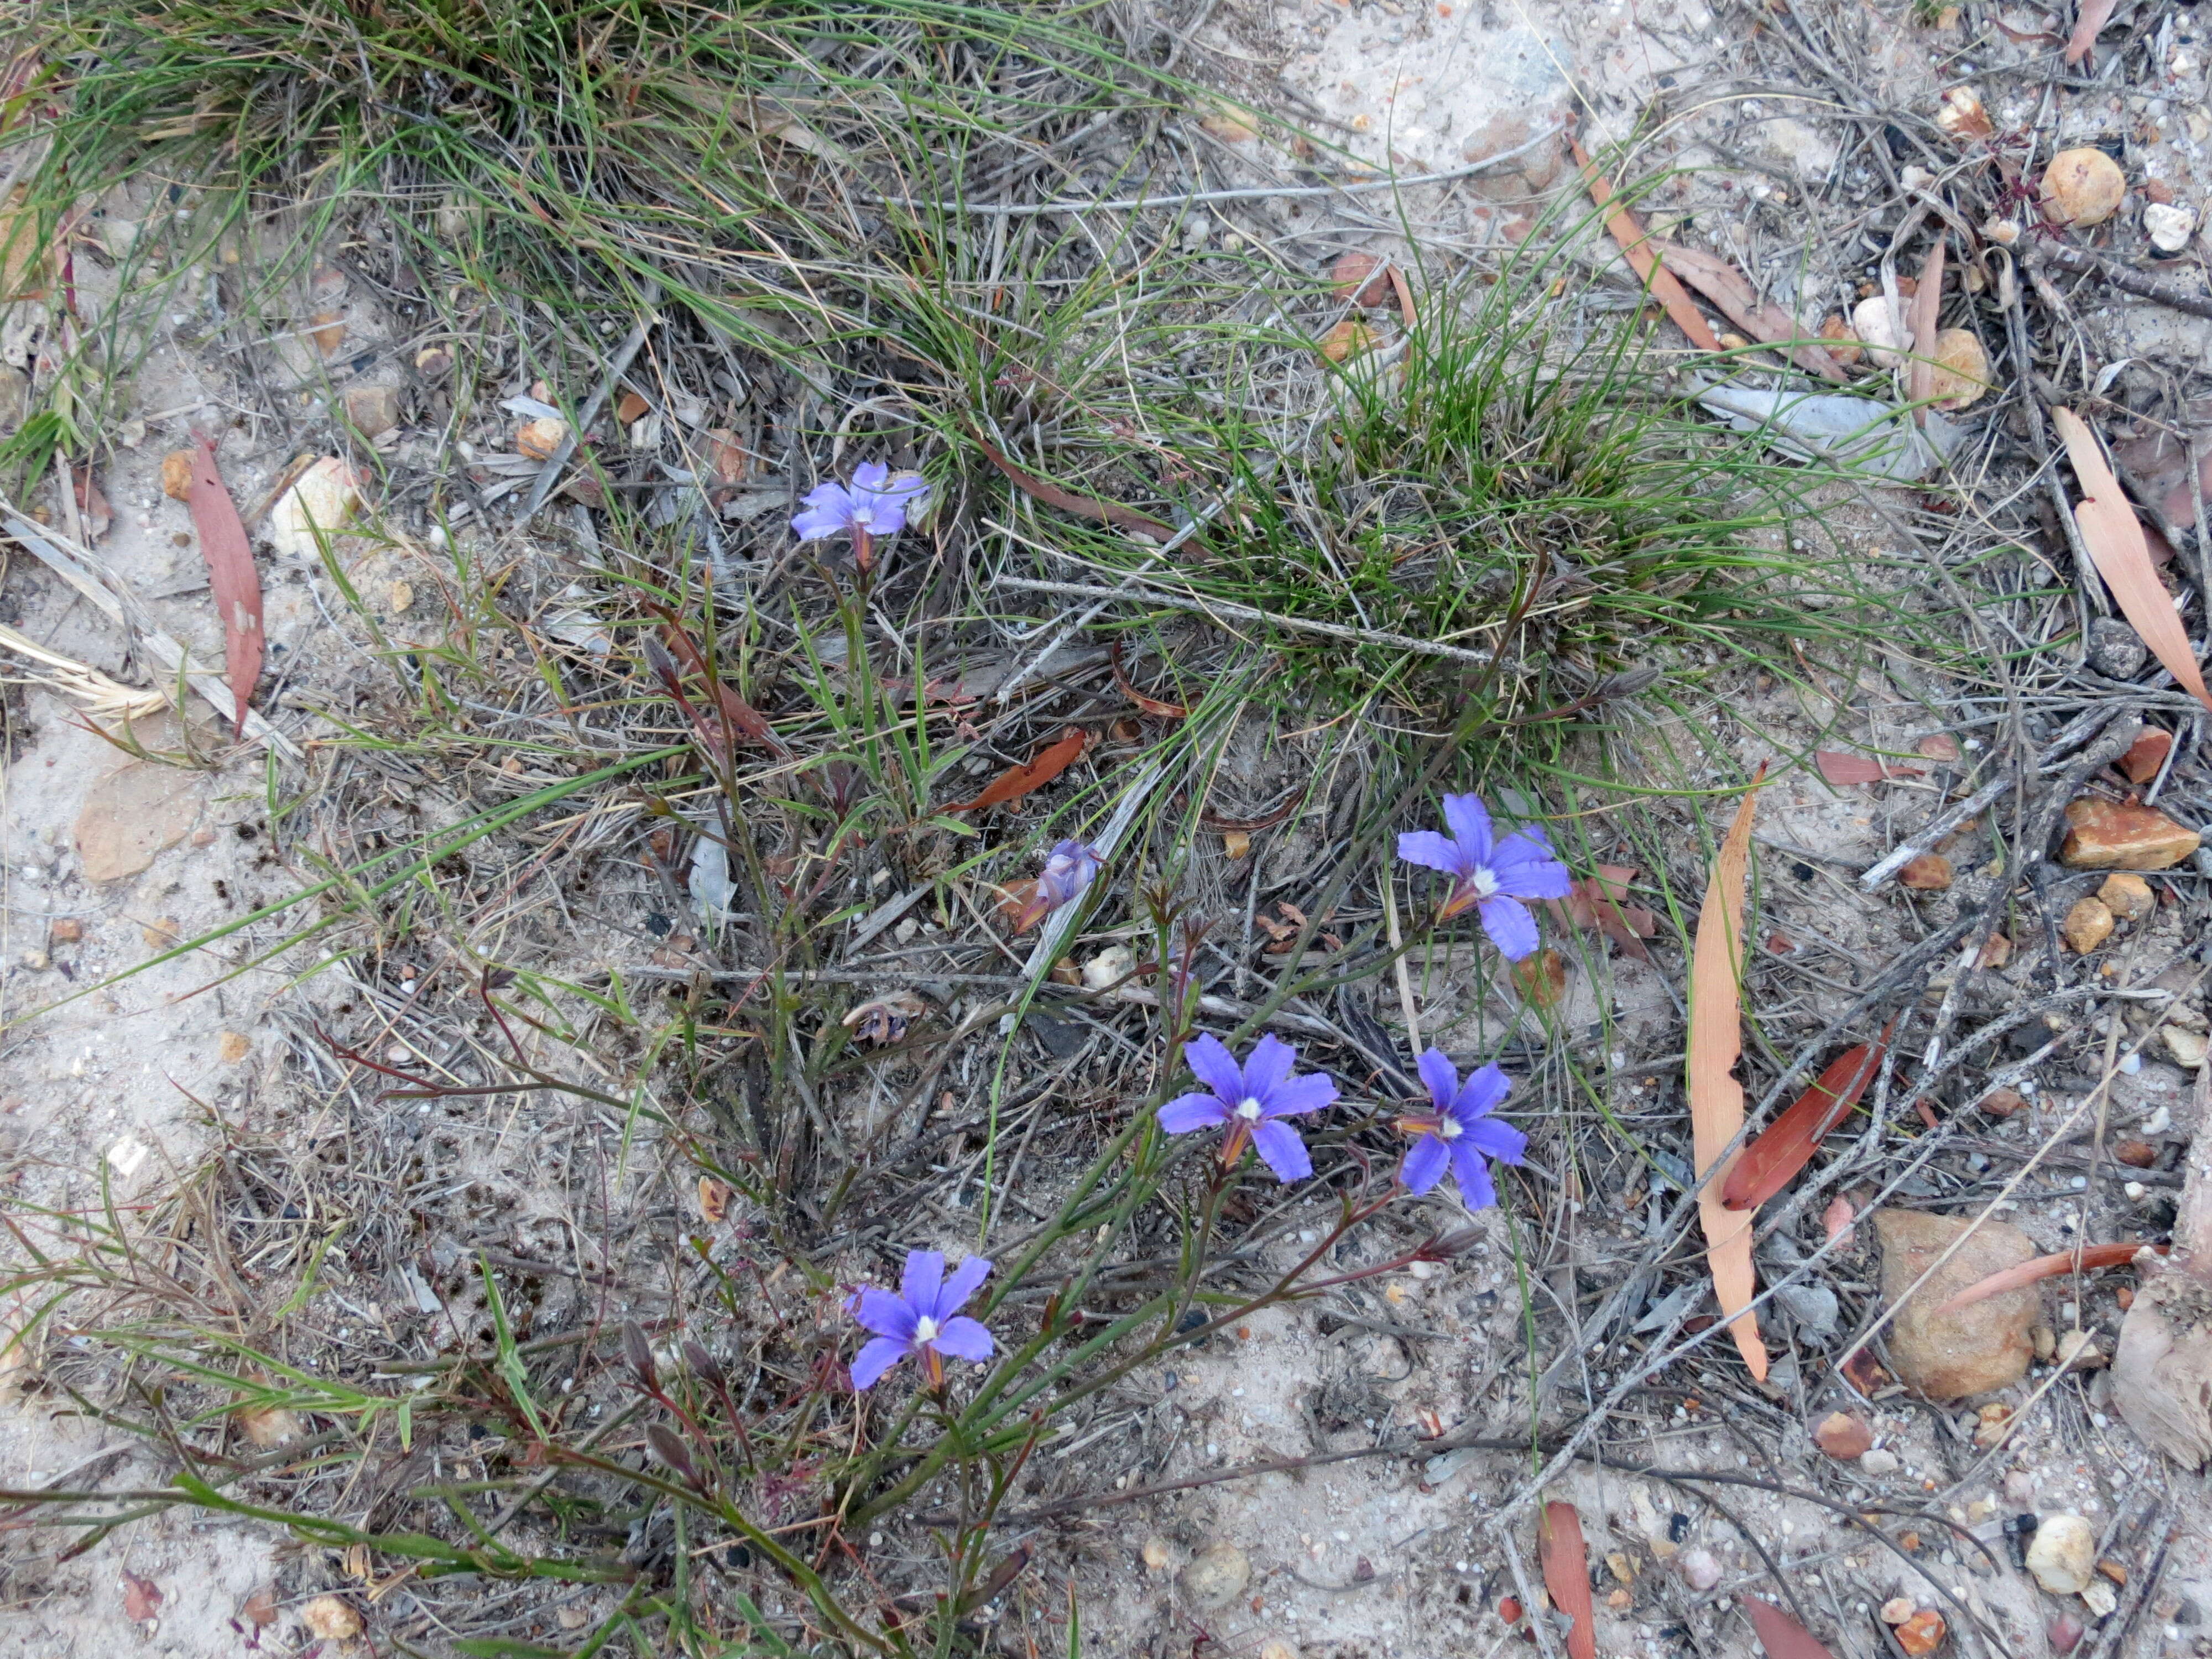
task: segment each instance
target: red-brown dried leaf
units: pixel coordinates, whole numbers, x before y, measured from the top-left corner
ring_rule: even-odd
[[[789,752],[775,733],[767,719],[725,684],[710,674],[704,655],[690,634],[656,605],[653,609],[665,618],[662,638],[685,670],[712,686],[716,694],[721,720],[726,729],[781,756]],[[719,745],[726,760],[730,750],[726,738]]]
[[[1641,867],[1598,865],[1592,877],[1574,881],[1567,900],[1546,902],[1554,916],[1581,930],[1596,929],[1605,937],[1620,945],[1625,953],[1639,961],[1650,961],[1650,954],[1643,942],[1657,932],[1657,915],[1647,907],[1626,903],[1630,884]]]
[[[2081,0],[2075,26],[2067,40],[2063,60],[2069,66],[2079,64],[2093,52],[2097,36],[2110,18],[2117,4],[2117,0]]]
[[[112,525],[112,513],[109,502],[96,484],[88,466],[76,471],[73,476],[73,486],[87,541],[96,542],[105,537]]]
[[[1893,779],[1925,775],[1923,769],[1887,763],[1875,757],[1840,751],[1822,750],[1814,751],[1814,764],[1825,781],[1833,787],[1844,787],[1860,786]]]
[[[1180,720],[1188,716],[1188,708],[1182,705],[1147,696],[1137,691],[1127,678],[1122,666],[1121,641],[1117,639],[1109,644],[1109,652],[1112,674],[1117,686],[1128,699],[1145,713],[1161,718]]]
[[[275,1593],[272,1588],[264,1586],[252,1593],[241,1607],[241,1616],[257,1628],[267,1628],[277,1620],[277,1610]]]
[[[1757,1597],[1745,1596],[1741,1601],[1769,1659],[1833,1659],[1829,1650],[1787,1613],[1774,1604]]]
[[[1074,728],[1029,762],[1009,768],[970,801],[947,806],[945,810],[951,812],[978,811],[1018,799],[1056,777],[1081,756],[1089,740],[1087,732]]]
[[[234,723],[242,733],[251,696],[263,665],[264,640],[261,586],[245,527],[218,471],[212,443],[202,438],[194,447],[189,507],[210,575],[210,593],[225,631],[227,672],[235,698]]]
[[[123,1595],[125,1616],[134,1624],[155,1618],[165,1598],[162,1591],[152,1580],[141,1577],[125,1569],[122,1577]]]
[[[1880,1066],[1888,1034],[1887,1028],[1875,1043],[1856,1045],[1831,1064],[1815,1082],[1747,1147],[1733,1165],[1723,1191],[1723,1205],[1731,1210],[1755,1209],[1778,1193],[1802,1170],[1824,1138],[1850,1109]]]
[[[1947,247],[1946,239],[1939,235],[1931,247],[1916,287],[1910,313],[1914,356],[1908,373],[1909,398],[1916,406],[1914,412],[1916,424],[1924,424],[1927,402],[1933,397],[1940,306]]]
[[[1607,230],[1618,243],[1632,267],[1692,344],[1711,353],[1722,350],[1719,340],[1678,281],[1655,257],[1648,232],[1632,212],[1615,205],[1613,185],[1596,171],[1578,140],[1570,140],[1572,155],[1582,173],[1582,184],[1600,211],[1605,215]]]
[[[1790,356],[1800,367],[1838,383],[1847,379],[1842,368],[1818,337],[1784,310],[1760,301],[1750,280],[1730,262],[1702,250],[1653,239],[1650,245],[1667,268],[1701,292],[1747,334],[1766,344],[1789,344]]]
[[[1148,515],[1119,503],[1075,495],[1019,467],[988,441],[977,435],[975,441],[988,460],[1022,490],[1048,505],[1097,521],[1109,522],[1122,528],[1140,531],[1149,537],[1164,543],[1176,537],[1174,528]],[[1202,536],[1194,530],[1186,539],[1193,545],[1202,544]]]
[[[1557,1502],[1546,1504],[1539,1525],[1539,1545],[1542,1578],[1554,1607],[1574,1621],[1565,1638],[1569,1659],[1595,1659],[1596,1645],[1587,1552],[1578,1514],[1572,1504]]]

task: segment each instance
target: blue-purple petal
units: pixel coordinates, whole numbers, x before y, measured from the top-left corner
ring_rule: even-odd
[[[1285,1183],[1311,1176],[1310,1158],[1299,1135],[1287,1125],[1279,1121],[1263,1120],[1253,1125],[1252,1138],[1255,1150],[1280,1181]]]
[[[1440,1139],[1429,1133],[1416,1137],[1405,1153],[1399,1176],[1410,1194],[1424,1194],[1436,1185],[1449,1162],[1449,1149]]]
[[[1401,832],[1397,840],[1397,857],[1402,861],[1457,876],[1465,868],[1468,861],[1456,843],[1445,836],[1431,830]]]
[[[1463,1139],[1454,1144],[1450,1151],[1453,1173],[1465,1206],[1471,1211],[1492,1207],[1498,1202],[1487,1163],[1480,1152]]]
[[[1244,1085],[1243,1069],[1225,1046],[1211,1034],[1202,1034],[1185,1046],[1184,1060],[1199,1081],[1226,1103],[1233,1103],[1242,1098]]]
[[[934,1315],[941,1322],[969,1301],[991,1271],[993,1264],[989,1259],[970,1254],[951,1273],[937,1297]]]
[[[856,466],[852,477],[854,490],[872,493],[882,491],[889,478],[889,469],[887,464],[878,461],[863,463]]]
[[[886,1336],[879,1336],[864,1345],[851,1364],[852,1385],[857,1392],[872,1387],[892,1366],[911,1352],[908,1343]]]
[[[1446,794],[1443,799],[1443,811],[1448,830],[1465,855],[1476,863],[1487,863],[1492,843],[1492,830],[1489,811],[1477,795],[1468,794]]]
[[[1528,1139],[1522,1132],[1499,1120],[1490,1117],[1480,1117],[1468,1125],[1459,1139],[1461,1144],[1473,1146],[1489,1157],[1516,1165],[1522,1164]]]
[[[1431,1100],[1440,1112],[1449,1109],[1460,1092],[1456,1071],[1449,1059],[1442,1050],[1431,1046],[1419,1056],[1416,1065],[1421,1079],[1429,1091]]]
[[[852,512],[848,505],[815,505],[795,516],[792,521],[793,532],[801,542],[825,538],[842,533],[850,526]]]
[[[1523,899],[1564,899],[1571,894],[1572,879],[1567,869],[1546,849],[1522,836],[1508,836],[1493,852],[1492,867],[1503,893]]]
[[[901,1292],[917,1317],[933,1313],[944,1276],[945,1257],[939,1251],[909,1251],[902,1274]]]
[[[1534,920],[1519,900],[1498,895],[1480,902],[1479,908],[1482,927],[1503,956],[1517,963],[1535,952],[1540,940]]]
[[[1226,1122],[1230,1115],[1228,1107],[1213,1094],[1193,1093],[1176,1097],[1159,1107],[1157,1118],[1165,1132],[1177,1134],[1193,1133]]]
[[[940,1352],[960,1358],[979,1363],[989,1359],[994,1351],[993,1340],[985,1327],[975,1319],[963,1316],[949,1318],[943,1325],[931,1344]]]
[[[1495,1063],[1484,1066],[1470,1074],[1464,1086],[1449,1100],[1447,1109],[1465,1125],[1492,1111],[1510,1094],[1511,1082]]]
[[[1326,1073],[1310,1073],[1289,1078],[1262,1099],[1261,1111],[1267,1120],[1310,1114],[1330,1105],[1338,1097],[1340,1091],[1334,1079]]]
[[[1261,1036],[1242,1066],[1242,1093],[1261,1100],[1264,1109],[1275,1092],[1290,1077],[1296,1060],[1297,1050],[1269,1032]]]
[[[848,1304],[848,1310],[863,1328],[881,1335],[903,1340],[912,1339],[918,1316],[913,1306],[889,1291],[874,1286],[863,1286]]]

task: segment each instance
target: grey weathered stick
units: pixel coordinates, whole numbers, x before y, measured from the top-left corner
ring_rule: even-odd
[[[2212,296],[2190,292],[2175,284],[2118,264],[2091,252],[2053,243],[2032,247],[2028,255],[2033,261],[2047,264],[2072,273],[2086,276],[2115,289],[2200,318],[2212,319]]]

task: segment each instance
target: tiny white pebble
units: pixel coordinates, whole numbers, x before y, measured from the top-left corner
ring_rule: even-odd
[[[2076,1176],[2071,1178],[2070,1184],[2073,1189],[2077,1190],[2086,1189],[2087,1183],[2087,1176]]]
[[[2130,1053],[2119,1059],[2118,1068],[2124,1074],[2133,1075],[2141,1072],[2142,1061],[2139,1053]]]
[[[405,1045],[393,1044],[387,1048],[386,1056],[387,1062],[394,1065],[404,1064],[413,1057],[410,1050]]]
[[[1219,1449],[1218,1444],[1212,1443],[1207,1443],[1206,1449],[1206,1455],[1210,1457],[1217,1456]]]
[[[880,1547],[884,1540],[884,1535],[880,1532],[871,1533],[868,1542],[871,1547]]]

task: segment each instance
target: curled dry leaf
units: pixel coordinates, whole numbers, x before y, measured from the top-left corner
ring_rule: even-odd
[[[1178,533],[1172,526],[1122,504],[1077,495],[1024,471],[979,434],[970,434],[979,449],[1003,475],[1022,490],[1044,503],[1093,520],[1111,523],[1119,527],[1139,532],[1161,544],[1174,539]],[[1191,544],[1202,544],[1202,537],[1194,530],[1186,538]]]
[[[103,538],[112,526],[112,513],[109,502],[94,479],[89,466],[74,470],[72,476],[73,491],[88,541],[96,542]]]
[[[1530,1006],[1546,1009],[1554,1007],[1565,998],[1568,977],[1565,962],[1558,951],[1547,947],[1510,966],[1510,976],[1519,997]]]
[[[1021,798],[1058,776],[1082,754],[1089,740],[1086,731],[1073,729],[1029,762],[1008,769],[971,800],[945,807],[947,812],[978,811]]]
[[[2212,700],[2172,599],[2156,573],[2139,520],[2107,465],[2093,434],[2070,409],[2053,405],[2050,415],[2068,451],[2083,497],[2075,509],[2083,542],[2123,615],[2179,684],[2210,708]]]
[[[1960,86],[1945,92],[1935,118],[1936,125],[1948,135],[1963,143],[1993,137],[1995,128],[1977,92],[1972,87]]]
[[[1626,903],[1631,884],[1640,867],[1598,865],[1592,877],[1574,881],[1565,901],[1546,901],[1553,915],[1580,930],[1594,929],[1621,945],[1625,953],[1638,961],[1649,961],[1650,954],[1643,941],[1656,934],[1658,917],[1647,907]]]
[[[843,1017],[842,1023],[854,1030],[862,1041],[878,1046],[900,1040],[905,1036],[910,1022],[926,1013],[927,1005],[913,992],[901,990],[860,1004]]]
[[[1721,1162],[1723,1152],[1741,1129],[1744,1119],[1743,1093],[1732,1072],[1741,1051],[1740,970],[1749,842],[1757,799],[1766,770],[1762,764],[1713,863],[1692,959],[1686,1078],[1697,1172],[1705,1182],[1698,1195],[1701,1224],[1719,1305],[1753,1378],[1764,1382],[1769,1361],[1750,1303],[1755,1289],[1752,1215],[1726,1207],[1722,1196],[1734,1170]]]
[[[1545,1504],[1539,1522],[1539,1551],[1542,1579],[1555,1608],[1573,1620],[1565,1642],[1569,1659],[1596,1659],[1595,1635],[1587,1547],[1577,1509],[1570,1503],[1556,1502]]]
[[[249,701],[261,670],[264,641],[261,586],[245,528],[217,468],[213,445],[203,439],[193,452],[190,508],[210,576],[210,593],[225,632],[227,672],[234,699],[234,722],[243,733]]]
[[[1187,717],[1188,708],[1181,704],[1148,696],[1137,691],[1126,675],[1122,663],[1122,647],[1120,640],[1116,639],[1109,645],[1109,664],[1117,688],[1144,713],[1160,718],[1179,720]]]
[[[735,1189],[712,1176],[702,1176],[697,1182],[697,1200],[702,1218],[710,1224],[719,1224],[726,1218]]]

